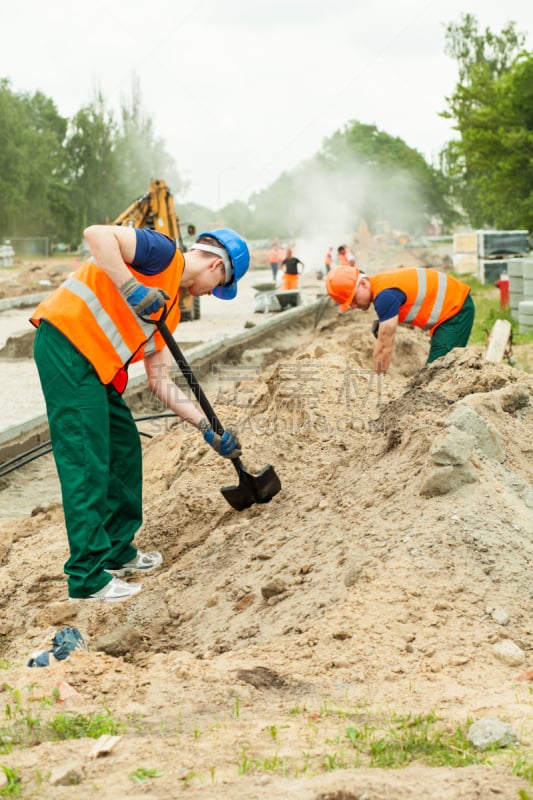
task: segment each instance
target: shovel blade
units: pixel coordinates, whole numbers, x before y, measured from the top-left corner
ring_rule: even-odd
[[[221,492],[225,499],[235,510],[240,511],[244,510],[255,503],[263,504],[269,502],[281,489],[281,482],[274,469],[271,465],[267,465],[257,475],[253,475],[242,468],[239,471],[239,485],[222,487]]]

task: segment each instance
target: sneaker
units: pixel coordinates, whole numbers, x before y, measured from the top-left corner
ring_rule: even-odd
[[[163,562],[162,554],[156,551],[145,553],[138,551],[135,558],[116,569],[105,570],[114,576],[121,577],[138,572],[149,572],[159,567]]]
[[[135,595],[141,590],[141,584],[135,583],[128,583],[114,576],[111,581],[100,590],[86,598],[88,600],[101,600],[107,602],[118,602],[126,600]]]

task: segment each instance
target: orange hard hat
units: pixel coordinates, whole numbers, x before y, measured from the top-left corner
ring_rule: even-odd
[[[328,293],[336,302],[340,304],[340,313],[344,313],[350,306],[353,300],[357,286],[360,272],[358,268],[353,266],[346,266],[342,265],[335,268],[327,274],[326,281],[326,288]]]

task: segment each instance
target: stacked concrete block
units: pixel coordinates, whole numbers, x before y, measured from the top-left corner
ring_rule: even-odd
[[[8,244],[9,245],[0,245],[0,267],[9,267],[13,266],[13,259],[15,254],[12,246]]]
[[[519,318],[519,303],[524,299],[523,292],[523,259],[517,259],[515,260],[511,260],[509,266],[509,295],[511,315],[517,322]]]
[[[459,274],[475,274],[477,269],[477,234],[474,230],[469,232],[457,233],[453,235],[453,261],[454,271]]]
[[[518,311],[519,333],[525,333],[533,332],[533,258],[528,257],[520,260],[522,269],[522,295],[518,303]]]

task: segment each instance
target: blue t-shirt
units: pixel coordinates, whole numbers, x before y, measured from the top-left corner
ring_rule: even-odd
[[[406,301],[406,296],[404,292],[396,288],[385,289],[378,293],[373,302],[379,321],[383,322],[392,318],[398,315],[400,308]]]
[[[139,272],[146,275],[154,275],[160,273],[168,266],[175,254],[176,250],[176,244],[167,236],[159,232],[149,229],[135,229],[136,237],[136,246],[135,255],[131,265]]]

